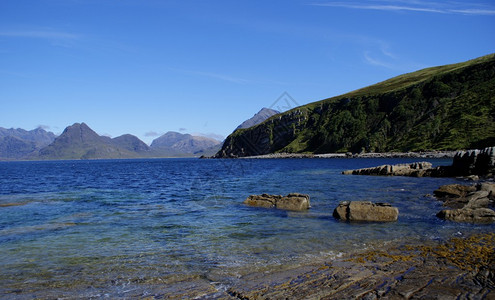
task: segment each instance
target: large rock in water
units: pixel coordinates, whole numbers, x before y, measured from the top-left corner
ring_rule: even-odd
[[[291,193],[285,196],[265,194],[259,195],[250,195],[244,202],[244,204],[251,206],[270,208],[275,208],[279,209],[300,211],[301,210],[307,210],[310,206],[310,198],[308,194]]]
[[[451,221],[459,222],[480,223],[490,223],[495,222],[495,211],[491,209],[487,208],[477,208],[473,209],[469,208],[463,208],[459,209],[445,210],[440,211],[437,215],[439,218]]]
[[[433,193],[440,200],[444,201],[444,205],[453,208],[440,211],[437,215],[439,218],[451,221],[477,223],[490,223],[495,222],[495,211],[490,207],[493,207],[495,199],[495,183],[487,182],[471,186],[466,186],[455,184],[442,186]]]
[[[398,217],[398,208],[394,207],[387,203],[373,203],[369,201],[345,201],[340,203],[338,207],[334,211],[333,215],[335,218],[347,221],[381,222],[386,222],[397,221]]]

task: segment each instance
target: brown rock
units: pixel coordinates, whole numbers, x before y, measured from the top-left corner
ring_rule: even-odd
[[[472,208],[470,209],[488,207],[489,203],[490,205],[490,201],[488,198],[489,192],[485,191],[478,191],[470,194],[466,197],[467,203],[464,207],[465,208]]]
[[[436,216],[442,219],[447,220],[459,222],[480,223],[488,223],[495,222],[495,213],[492,209],[486,208],[477,208],[473,209],[469,208],[460,208],[462,209],[442,210]]]
[[[495,183],[487,182],[486,182],[479,184],[477,187],[477,189],[481,191],[485,191],[489,192],[489,193],[488,197],[493,200],[495,200]]]
[[[432,168],[432,164],[428,162],[418,162],[414,163],[407,164],[387,165],[383,165],[375,167],[359,169],[355,170],[348,170],[341,173],[347,175],[369,175],[392,176],[412,176],[419,177],[424,176],[426,171]]]
[[[276,208],[280,209],[289,210],[305,210],[309,208],[310,207],[309,196],[310,195],[295,193],[291,193],[284,197],[282,197],[276,201]]]
[[[309,209],[310,205],[310,199],[309,195],[296,193],[291,193],[286,196],[265,194],[259,195],[250,195],[244,202],[244,204],[251,206],[269,208],[276,208],[286,210],[294,210],[296,211]]]
[[[346,201],[340,203],[338,207],[334,211],[333,216],[338,219],[349,221],[385,222],[397,221],[398,217],[398,208],[394,207],[387,203],[374,203],[367,201],[352,201],[350,202]]]
[[[449,185],[445,185],[441,186],[436,190],[434,191],[434,195],[438,198],[457,198],[464,197],[469,193],[475,192],[477,190],[475,186],[469,186],[457,184],[451,184]]]

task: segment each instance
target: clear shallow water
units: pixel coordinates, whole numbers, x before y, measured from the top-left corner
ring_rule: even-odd
[[[426,178],[347,176],[341,175],[342,170],[415,161],[408,159],[316,159],[238,160],[156,159],[144,160],[14,162],[0,162],[0,297],[59,295],[68,296],[107,296],[146,295],[148,290],[158,290],[174,283],[199,279],[227,285],[238,277],[251,272],[261,272],[329,259],[340,253],[364,248],[376,242],[404,240],[443,240],[459,234],[495,230],[495,225],[458,224],[439,220],[435,217],[442,204],[427,195],[441,185],[460,181],[452,178]],[[400,209],[399,222],[384,224],[352,224],[336,221],[332,216],[333,209],[343,200],[366,200],[390,203]],[[243,206],[242,202],[250,194],[286,194],[291,191],[310,194],[312,208],[306,212],[291,212]],[[450,164],[450,160],[430,160],[434,165]]]

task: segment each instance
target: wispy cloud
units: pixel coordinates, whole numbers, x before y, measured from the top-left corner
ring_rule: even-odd
[[[173,68],[169,68],[170,70],[184,74],[191,75],[206,77],[217,79],[225,81],[230,82],[241,84],[246,84],[250,82],[250,81],[245,79],[234,77],[228,75],[215,73],[207,72],[192,70],[177,69]]]
[[[309,4],[314,6],[331,7],[336,7],[352,9],[370,10],[389,11],[400,11],[423,12],[429,13],[452,14],[479,15],[495,15],[495,7],[482,4],[473,3],[465,2],[467,3],[453,2],[435,2],[433,1],[429,2],[417,1],[411,0],[413,1],[373,1],[366,4],[359,2],[335,2],[331,1],[327,2],[316,2]]]
[[[47,125],[46,125],[41,124],[36,127],[39,128],[40,128],[44,130],[50,130],[51,128],[51,126]]]

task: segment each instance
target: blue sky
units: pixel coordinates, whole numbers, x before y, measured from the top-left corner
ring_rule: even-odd
[[[387,79],[394,76],[427,67],[459,62],[495,52],[495,1],[424,1],[408,0],[386,1],[332,1],[306,0],[284,1],[268,0],[262,1],[122,0],[1,0],[0,8],[0,127],[32,129],[41,126],[59,135],[67,125],[84,121],[98,133],[115,137],[125,133],[134,134],[147,143],[166,131],[227,135],[238,125],[264,107],[270,107],[285,92],[294,99],[287,104],[285,96],[277,105],[282,108],[303,104],[331,97]]]

